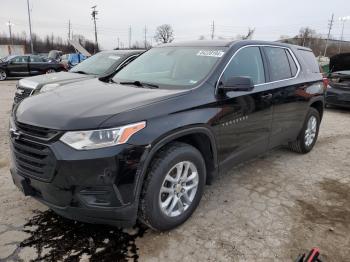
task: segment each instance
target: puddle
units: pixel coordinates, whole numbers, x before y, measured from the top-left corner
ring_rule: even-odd
[[[135,244],[135,238],[142,237],[146,230],[143,226],[137,225],[132,229],[128,230],[129,234],[124,230],[109,226],[87,224],[66,219],[57,215],[51,211],[39,212],[24,226],[24,232],[30,234],[30,237],[20,243],[20,247],[32,247],[36,249],[38,256],[33,261],[80,261],[81,257],[87,258],[91,261],[121,261],[138,260],[137,248]]]

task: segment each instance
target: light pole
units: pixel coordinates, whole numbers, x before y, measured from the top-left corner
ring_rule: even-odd
[[[343,38],[344,29],[345,21],[350,20],[350,16],[343,16],[345,17],[340,17],[339,20],[340,21],[342,22],[342,28],[340,41],[339,45],[339,49],[338,53],[342,52],[341,51]]]
[[[31,52],[33,55],[34,51],[33,42],[32,38],[32,34],[31,21],[30,7],[29,0],[27,0],[28,15],[29,21],[30,38],[31,48]]]
[[[6,24],[9,28],[9,34],[11,45],[15,44],[13,43],[12,32],[12,27],[14,24],[9,20]]]

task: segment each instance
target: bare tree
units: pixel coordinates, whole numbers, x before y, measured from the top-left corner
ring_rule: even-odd
[[[242,40],[251,40],[255,31],[255,28],[248,28],[248,31],[246,35],[242,37]]]
[[[172,25],[167,24],[163,24],[163,25],[157,27],[155,36],[154,37],[155,41],[159,43],[169,43],[173,41],[174,39],[174,32],[171,26]]]

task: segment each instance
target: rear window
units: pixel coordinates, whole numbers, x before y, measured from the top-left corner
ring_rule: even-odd
[[[274,47],[264,47],[270,66],[271,81],[275,81],[280,80],[291,78],[293,76],[292,73],[290,63],[288,59],[286,51],[284,48]]]
[[[299,52],[303,58],[304,61],[307,66],[306,70],[308,74],[309,73],[320,73],[320,69],[316,59],[312,51],[304,50],[300,50],[299,48]]]

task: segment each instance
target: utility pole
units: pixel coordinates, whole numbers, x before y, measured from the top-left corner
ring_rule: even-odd
[[[31,48],[31,52],[33,55],[34,51],[33,43],[32,34],[31,20],[30,7],[29,0],[27,0],[27,4],[28,14],[29,22],[30,38]]]
[[[130,25],[129,30],[129,49],[131,49],[131,45],[132,35],[132,28]]]
[[[330,35],[334,20],[334,15],[332,12],[331,20],[329,20],[328,27],[329,31],[328,29],[328,34],[327,36],[325,48],[323,56],[325,57],[327,52],[329,37],[330,39]]]
[[[71,38],[71,22],[69,19],[68,28],[68,40],[72,39]]]
[[[117,39],[117,48],[120,49],[120,40],[118,36]]]
[[[147,48],[147,28],[145,25],[144,32],[144,46],[146,50]]]
[[[96,5],[92,7],[92,11],[93,10],[91,14],[92,16],[92,18],[94,22],[95,39],[95,48],[94,53],[96,53],[97,52],[99,48],[98,47],[97,31],[96,19],[97,21],[96,15],[97,17],[98,11],[96,9],[97,5]]]
[[[211,26],[211,38],[213,41],[215,33],[215,28],[214,19]]]
[[[6,23],[8,25],[9,29],[9,34],[11,45],[15,44],[13,43],[12,32],[12,26],[15,24],[12,24],[10,20]]]
[[[339,48],[338,53],[340,53],[341,52],[343,37],[345,22],[345,21],[350,20],[350,16],[346,16],[344,17],[340,17],[339,20],[340,21],[342,22],[341,39],[340,37]]]

